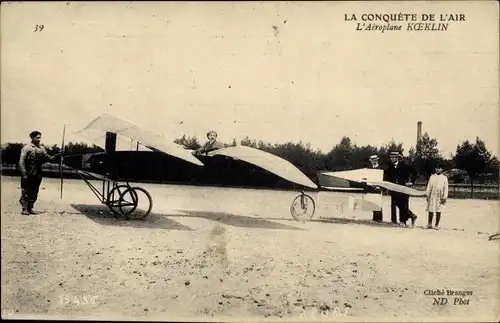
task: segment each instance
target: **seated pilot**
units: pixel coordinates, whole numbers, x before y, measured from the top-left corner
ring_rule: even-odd
[[[208,140],[205,144],[205,145],[195,151],[194,150],[194,154],[205,154],[211,151],[217,150],[225,147],[224,146],[223,144],[216,140],[217,138],[217,134],[218,133],[213,130],[211,130],[207,132],[207,136]]]

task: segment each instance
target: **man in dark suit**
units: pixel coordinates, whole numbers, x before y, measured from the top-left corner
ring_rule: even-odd
[[[383,169],[380,164],[379,161],[379,159],[377,155],[372,155],[370,158],[371,168],[374,169]],[[383,214],[382,210],[378,211],[373,211],[373,221],[382,222],[383,220]]]
[[[412,186],[416,178],[416,173],[411,166],[404,162],[402,153],[392,151],[390,155],[391,163],[387,171],[385,180],[400,185]],[[391,222],[398,223],[396,213],[396,206],[399,210],[399,223],[402,225],[407,226],[407,222],[411,217],[413,227],[417,218],[417,217],[409,208],[409,195],[396,192],[391,192]]]

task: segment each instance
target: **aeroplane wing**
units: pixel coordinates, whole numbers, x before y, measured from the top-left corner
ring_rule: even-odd
[[[284,159],[264,151],[246,146],[235,146],[220,149],[208,153],[209,156],[220,155],[229,157],[237,160],[241,160],[255,165],[273,173],[280,177],[300,185],[315,189],[319,188],[315,183],[291,163]]]
[[[104,114],[95,119],[79,132],[77,134],[84,136],[86,131],[91,130],[97,130],[114,133],[118,135],[124,136],[139,142],[143,145],[155,151],[159,151],[176,157],[197,165],[203,167],[203,163],[190,152],[179,145],[156,133],[143,129],[136,125],[116,117]]]

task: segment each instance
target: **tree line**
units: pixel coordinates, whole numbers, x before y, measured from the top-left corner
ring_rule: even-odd
[[[295,143],[291,142],[274,144],[245,137],[238,144],[263,150],[287,160],[302,170],[311,171],[329,170],[333,171],[348,170],[369,167],[369,156],[377,154],[382,165],[390,163],[389,155],[391,151],[398,151],[403,152],[405,158],[415,169],[421,182],[425,182],[432,173],[437,163],[441,163],[454,182],[463,182],[467,181],[471,184],[488,181],[498,183],[499,175],[499,159],[488,151],[484,141],[477,137],[475,142],[465,141],[458,145],[454,155],[446,157],[441,155],[438,148],[438,140],[425,133],[417,144],[405,152],[403,145],[392,140],[388,143],[379,147],[368,145],[361,146],[351,141],[350,137],[344,137],[326,153],[312,149],[310,143],[299,142]],[[2,147],[2,164],[18,164],[22,143],[10,143]],[[82,143],[71,143],[65,144],[64,155],[69,155],[104,151],[99,146]],[[197,137],[183,136],[174,141],[188,149],[197,149],[202,147]],[[54,145],[47,147],[49,154],[54,154],[60,152],[60,147]],[[225,143],[226,146],[237,146],[237,142],[234,138],[231,143]]]

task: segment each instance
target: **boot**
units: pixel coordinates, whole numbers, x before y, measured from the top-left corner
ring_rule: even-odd
[[[411,220],[412,224],[412,228],[413,226],[414,228],[415,224],[417,217],[415,214],[412,214]]]
[[[30,215],[30,212],[26,209],[28,208],[23,208],[21,214],[24,215]]]
[[[436,221],[434,229],[437,230],[439,230],[439,225],[441,217],[441,212],[437,212],[436,215]]]
[[[432,229],[432,226],[433,214],[434,216],[433,212],[428,212],[428,220],[427,229]]]
[[[41,213],[39,212],[38,212],[34,210],[33,211],[34,204],[30,204],[29,208],[28,209],[29,213],[33,215],[36,215]]]

